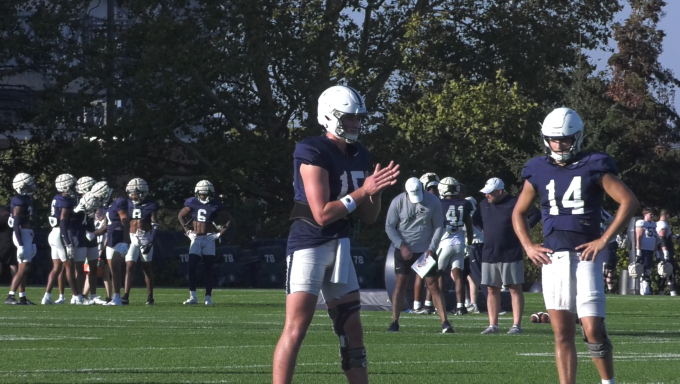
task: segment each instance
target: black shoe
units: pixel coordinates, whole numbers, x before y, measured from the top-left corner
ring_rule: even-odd
[[[36,305],[30,301],[25,297],[20,297],[20,299],[18,303],[15,304],[17,305]]]
[[[18,303],[15,298],[14,295],[8,295],[5,301],[5,304],[10,305],[15,305]]]
[[[106,297],[105,302],[107,303],[111,302],[112,299],[108,297]]]
[[[146,305],[154,305],[155,302],[153,296],[149,295],[148,294]]]
[[[394,323],[393,321],[387,331],[388,332],[399,332],[399,326],[398,322],[394,321]]]
[[[442,324],[442,333],[455,333],[454,329],[453,328],[450,324],[448,320],[447,320],[443,323]]]
[[[464,315],[468,314],[468,311],[466,307],[461,307],[463,308],[456,308],[454,315],[458,316],[460,315]]]
[[[124,305],[129,305],[129,296],[126,295],[126,296],[121,297],[121,303]]]

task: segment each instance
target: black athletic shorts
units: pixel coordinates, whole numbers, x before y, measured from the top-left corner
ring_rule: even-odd
[[[417,253],[414,252],[410,260],[404,260],[399,248],[395,248],[394,257],[395,275],[409,275],[412,271],[412,266],[423,254],[423,252]],[[438,276],[437,267],[436,264],[425,277],[434,277]]]

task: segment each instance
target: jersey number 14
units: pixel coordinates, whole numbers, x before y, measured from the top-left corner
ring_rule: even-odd
[[[571,214],[584,214],[584,201],[582,200],[581,187],[581,176],[575,176],[572,180],[567,190],[564,194],[561,203],[563,209],[572,208]],[[554,216],[559,215],[559,211],[555,195],[556,185],[555,181],[553,178],[546,187],[548,194],[550,206],[550,210],[549,214]]]

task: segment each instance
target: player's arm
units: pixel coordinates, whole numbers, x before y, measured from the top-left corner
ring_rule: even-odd
[[[99,222],[101,223],[99,228],[95,230],[94,234],[96,235],[94,236],[100,236],[105,234],[107,230],[107,224],[108,224],[106,219],[102,220]]]
[[[639,208],[639,204],[636,197],[625,184],[618,177],[611,173],[605,173],[598,181],[598,183],[612,199],[620,205],[615,217],[611,224],[598,240],[575,247],[577,251],[581,251],[581,260],[594,260],[598,252],[604,249],[612,238],[626,226],[635,213]]]
[[[671,244],[667,244],[668,239],[667,238],[668,232],[667,227],[664,226],[662,229],[658,230],[659,237],[661,245],[662,253],[663,253],[664,261],[668,261],[669,255],[669,253],[668,248],[673,245]]]
[[[467,244],[470,245],[473,243],[474,237],[474,232],[471,215],[468,213],[464,219],[463,221],[466,230]]]
[[[128,214],[127,209],[123,210],[119,210],[118,213],[121,220],[122,226],[123,224],[124,239],[123,241],[128,244],[130,243],[130,239],[129,235],[130,229],[130,218]]]
[[[330,201],[329,174],[323,167],[305,164],[300,165],[300,172],[303,182],[307,199],[315,221],[323,227],[344,217],[369,200],[369,197],[377,195],[386,188],[396,183],[396,177],[399,173],[398,167],[391,163],[388,167],[381,169],[379,163],[376,167],[376,173],[366,178],[362,187],[336,201]],[[370,223],[375,221],[375,217],[371,220],[364,220]],[[349,195],[352,199],[345,199]]]
[[[219,236],[222,237],[234,223],[234,219],[233,218],[227,211],[223,210],[219,212],[218,213],[218,218],[220,223],[224,223],[219,233]]]
[[[184,231],[187,232],[192,229],[189,226],[188,222],[186,219],[191,213],[191,209],[188,207],[184,207],[179,211],[178,216],[178,220]]]
[[[13,228],[16,240],[19,246],[24,246],[23,241],[21,234],[21,225],[23,221],[21,219],[25,214],[26,207],[21,206],[15,206],[13,212],[13,216],[18,219],[13,221]]]
[[[155,210],[157,211],[152,211],[150,219],[151,223],[152,230],[151,233],[151,239],[155,238],[156,235],[159,229],[159,223],[157,217],[157,212],[159,211]]]
[[[59,225],[60,229],[60,234],[66,246],[71,246],[71,239],[68,231],[69,227],[69,221],[72,210],[71,208],[62,208],[60,215],[60,221]]]
[[[527,220],[527,214],[531,209],[537,194],[533,186],[529,181],[525,181],[524,186],[513,211],[512,217],[513,227],[528,257],[538,266],[552,263],[546,253],[552,253],[552,250],[543,247],[542,244],[534,244],[529,235],[529,228]]]

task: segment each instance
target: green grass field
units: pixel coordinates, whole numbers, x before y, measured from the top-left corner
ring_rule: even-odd
[[[146,308],[144,289],[134,289],[130,305],[125,307],[83,306],[0,306],[0,383],[110,383],[262,383],[271,382],[271,358],[284,321],[284,292],[272,290],[217,290],[213,295],[216,307],[185,307],[180,304],[188,295],[186,290],[160,289],[155,292],[157,306]],[[556,383],[557,377],[553,356],[553,336],[549,325],[529,323],[529,314],[543,309],[542,296],[528,293],[523,335],[515,336],[504,334],[513,323],[509,314],[500,317],[501,334],[485,336],[479,334],[489,322],[485,314],[450,317],[457,333],[442,335],[438,317],[406,314],[401,319],[401,333],[386,334],[392,316],[387,312],[362,312],[369,359],[370,380],[375,383]],[[615,348],[616,373],[617,383],[680,383],[680,298],[655,297],[608,296],[608,326]],[[338,342],[325,311],[318,311],[301,351],[294,383],[346,383],[339,365]],[[599,383],[599,377],[579,336],[577,343],[579,354],[578,383]],[[28,297],[39,302],[42,289],[31,288]]]

